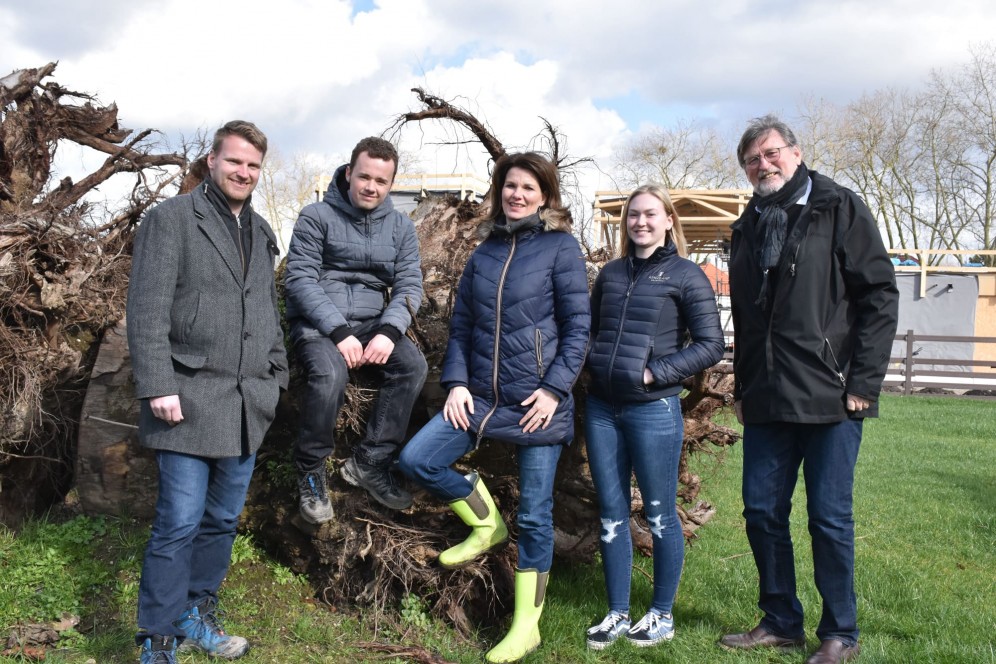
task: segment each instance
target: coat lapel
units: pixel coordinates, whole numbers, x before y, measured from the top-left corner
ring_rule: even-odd
[[[250,270],[254,262],[264,264],[272,271],[274,259],[280,254],[274,232],[265,219],[254,212],[251,216],[253,227],[252,258],[250,262]]]
[[[225,227],[223,221],[207,199],[200,187],[193,191],[193,204],[199,227],[220,255],[236,281],[240,284],[244,282],[240,257],[229,232]]]

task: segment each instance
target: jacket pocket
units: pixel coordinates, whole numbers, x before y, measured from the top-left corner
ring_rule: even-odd
[[[840,382],[842,386],[846,387],[846,379],[842,371],[835,352],[828,338],[825,337],[824,340],[826,348],[830,357],[833,372]]]
[[[201,293],[197,291],[189,311],[185,313],[182,320],[181,339],[186,343],[192,338],[199,312],[201,301]]]
[[[180,375],[191,377],[195,375],[207,362],[207,357],[203,355],[180,353],[173,351],[171,354],[174,370]]]
[[[543,379],[545,372],[542,349],[543,339],[541,330],[537,328],[535,331],[535,352],[537,367],[537,374],[541,380]]]
[[[654,355],[654,346],[652,341],[647,351],[639,373],[638,379],[640,388],[644,391],[649,391],[654,382],[647,384],[644,380],[644,374],[647,369],[649,369],[649,363]]]

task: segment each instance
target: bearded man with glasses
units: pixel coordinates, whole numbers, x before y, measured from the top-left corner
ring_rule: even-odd
[[[760,624],[748,632],[722,636],[720,644],[729,649],[804,648],[803,609],[797,595],[789,516],[800,465],[805,479],[816,585],[824,605],[816,635],[822,643],[806,664],[829,664],[853,660],[859,653],[854,568],[853,480],[864,418],[877,416],[877,403],[898,321],[898,294],[894,271],[872,213],[858,195],[806,167],[795,135],[783,122],[770,115],[752,120],[738,145],[738,159],[755,191],[744,213],[732,227],[730,277],[734,329],[735,411],[744,428],[743,497],[747,533],[759,575]]]

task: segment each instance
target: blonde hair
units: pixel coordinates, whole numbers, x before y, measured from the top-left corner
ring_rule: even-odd
[[[667,190],[662,186],[654,183],[641,186],[634,190],[628,197],[623,207],[620,228],[620,237],[619,256],[624,257],[631,255],[634,250],[626,227],[630,205],[634,198],[643,194],[649,194],[662,202],[665,213],[671,217],[673,224],[666,234],[664,245],[666,246],[669,242],[675,245],[679,256],[684,257],[688,255],[686,242],[679,216]]]

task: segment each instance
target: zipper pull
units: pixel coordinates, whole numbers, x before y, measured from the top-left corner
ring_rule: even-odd
[[[842,385],[842,386],[846,387],[846,380],[843,374],[837,371],[837,375]]]
[[[790,266],[790,276],[794,277],[796,273],[796,265],[797,264],[793,263]]]

